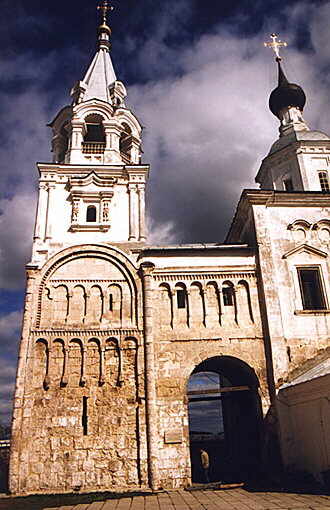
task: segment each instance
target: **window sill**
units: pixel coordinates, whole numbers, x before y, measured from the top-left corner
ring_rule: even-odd
[[[330,309],[319,309],[317,310],[295,310],[294,314],[297,315],[326,315],[330,314]]]
[[[72,232],[97,232],[101,231],[102,232],[106,232],[110,229],[110,225],[109,223],[105,224],[96,223],[92,222],[94,223],[80,224],[72,224],[69,230]]]

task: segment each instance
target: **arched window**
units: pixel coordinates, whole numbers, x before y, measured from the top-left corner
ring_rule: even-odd
[[[234,304],[234,289],[232,284],[228,283],[224,283],[222,288],[223,300],[224,306],[233,306]]]
[[[132,139],[132,132],[130,127],[125,123],[122,126],[123,130],[120,137],[120,152],[126,154],[128,157],[130,154]]]
[[[319,178],[321,189],[324,192],[329,192],[330,190],[328,175],[329,174],[325,171],[321,171],[318,173],[319,177]]]
[[[86,128],[86,132],[84,137],[83,146],[82,144],[84,154],[100,154],[104,153],[106,143],[105,132],[103,126],[103,120],[101,116],[96,114],[92,114],[85,117]]]
[[[86,221],[89,222],[96,222],[96,207],[92,205],[91,205],[87,207]]]
[[[105,142],[105,135],[102,121],[103,121],[102,117],[96,114],[92,114],[85,117],[86,129],[86,133],[84,139],[85,142],[96,142],[100,143]]]

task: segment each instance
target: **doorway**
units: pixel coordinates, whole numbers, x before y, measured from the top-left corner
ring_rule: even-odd
[[[208,454],[210,463],[209,478],[211,482],[221,481],[228,483],[240,482],[250,480],[256,477],[260,463],[260,448],[262,424],[262,415],[260,398],[258,392],[259,382],[254,370],[244,362],[231,356],[218,356],[207,359],[196,367],[189,378],[187,391],[188,397],[190,449],[193,483],[205,483],[205,474],[201,465],[200,450],[205,450]]]

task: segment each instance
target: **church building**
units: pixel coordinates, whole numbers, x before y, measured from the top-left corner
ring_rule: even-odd
[[[243,480],[278,464],[289,470],[306,470],[322,483],[330,474],[329,334],[330,320],[330,229],[329,206],[330,136],[310,129],[302,116],[306,98],[301,87],[286,80],[278,51],[281,44],[273,34],[270,46],[275,50],[280,82],[270,95],[270,110],[280,120],[279,136],[262,162],[256,181],[261,188],[243,191],[225,243],[155,246],[148,244],[145,223],[145,192],[150,166],[142,161],[142,125],[125,103],[127,89],[117,79],[110,56],[110,29],[107,22],[108,1],[102,2],[97,52],[83,79],[72,87],[70,105],[63,107],[51,123],[53,162],[39,164],[39,194],[31,261],[27,265],[26,294],[13,413],[9,487],[12,494],[131,490],[187,487],[200,478],[196,466],[199,448],[207,448],[211,463],[211,479]],[[222,428],[216,435],[193,429],[189,415],[193,405],[201,401],[218,403]],[[200,390],[190,382],[202,373],[217,375],[218,389]]]

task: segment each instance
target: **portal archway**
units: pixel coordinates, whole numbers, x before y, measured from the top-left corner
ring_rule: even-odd
[[[236,482],[250,480],[256,475],[260,462],[260,454],[262,423],[262,414],[260,398],[258,393],[259,381],[254,371],[248,364],[237,358],[229,356],[218,356],[206,359],[193,370],[188,382],[189,430],[192,473],[192,482],[198,483],[207,481],[200,460],[200,449],[207,451],[210,459],[210,466],[209,475],[210,481]]]

